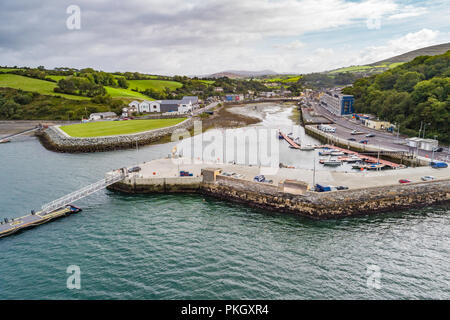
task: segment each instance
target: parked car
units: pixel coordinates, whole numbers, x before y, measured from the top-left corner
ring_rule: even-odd
[[[259,176],[255,176],[254,179],[255,182],[265,182],[265,176],[263,175],[257,175]]]
[[[129,169],[128,168],[128,173],[138,172],[142,170],[141,169],[139,166],[134,166],[136,167],[133,167]]]
[[[357,140],[353,138],[349,138],[348,141],[355,141]]]
[[[364,144],[368,144],[369,141],[367,140],[362,140],[358,143]]]
[[[239,179],[243,178],[243,175],[242,174],[234,173],[233,172],[232,177]]]
[[[371,137],[375,137],[375,134],[371,133],[368,134],[364,137],[370,138]]]
[[[444,162],[431,162],[430,164],[432,168],[438,169],[441,168],[447,168],[448,166],[448,164]]]
[[[435,149],[434,147],[432,151],[437,152],[442,152],[443,150],[443,148],[441,147],[435,147]]]
[[[229,172],[222,172],[221,175],[227,176],[231,176],[235,173],[232,172],[231,173]]]
[[[421,177],[421,180],[424,181],[430,181],[435,180],[435,177],[431,176],[425,176]]]
[[[339,186],[335,188],[338,190],[346,190],[350,189],[346,186]]]
[[[399,182],[400,183],[402,184],[411,183],[411,180],[405,179],[400,179]]]

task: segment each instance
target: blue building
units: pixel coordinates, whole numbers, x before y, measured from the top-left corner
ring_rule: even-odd
[[[338,116],[349,115],[354,113],[354,97],[351,95],[345,95],[337,91],[326,91],[321,95],[320,100],[320,104],[326,109],[330,112]]]

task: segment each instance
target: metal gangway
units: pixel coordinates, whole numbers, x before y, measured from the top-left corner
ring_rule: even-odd
[[[53,211],[88,196],[124,179],[128,176],[128,168],[123,168],[118,170],[117,170],[106,173],[105,178],[92,184],[71,193],[53,201],[43,205],[41,208],[40,214],[45,214]]]

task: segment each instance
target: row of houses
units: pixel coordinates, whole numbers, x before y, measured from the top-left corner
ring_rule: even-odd
[[[127,117],[134,113],[149,113],[153,112],[164,113],[170,112],[183,113],[187,113],[191,112],[199,106],[199,100],[197,96],[185,96],[180,100],[163,100],[151,101],[145,100],[141,102],[137,101],[132,101],[127,107],[122,109],[122,116]]]

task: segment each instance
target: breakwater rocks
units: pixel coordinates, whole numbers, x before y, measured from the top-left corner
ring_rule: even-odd
[[[111,190],[128,193],[145,194],[171,192],[193,192],[266,210],[303,216],[314,219],[331,219],[390,211],[446,203],[450,202],[450,180],[446,180],[377,187],[372,187],[320,193],[306,191],[304,194],[294,194],[281,191],[279,187],[240,179],[220,176],[217,180],[205,182],[201,177],[187,178],[180,178],[128,179],[108,187]]]
[[[193,119],[190,118],[178,124],[173,126],[133,134],[113,136],[82,138],[71,137],[66,135],[56,127],[51,127],[44,131],[37,134],[37,135],[41,142],[47,149],[58,152],[77,153],[96,152],[111,151],[121,149],[127,149],[136,148],[136,145],[142,146],[156,142],[162,138],[171,135],[175,130],[184,129],[189,130],[193,125]]]

